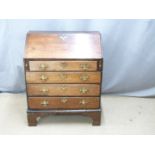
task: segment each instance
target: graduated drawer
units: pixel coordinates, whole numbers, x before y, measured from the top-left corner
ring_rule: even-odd
[[[29,61],[29,65],[30,71],[96,71],[97,69],[97,61]]]
[[[100,85],[96,84],[27,84],[27,88],[28,96],[99,96],[100,94]]]
[[[100,98],[98,97],[30,97],[29,96],[28,101],[29,108],[34,109],[88,109],[99,108],[100,102]]]
[[[26,72],[26,79],[27,83],[100,83],[101,79],[101,73],[99,72]]]

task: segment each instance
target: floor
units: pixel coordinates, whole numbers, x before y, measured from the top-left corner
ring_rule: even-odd
[[[44,118],[40,120],[37,127],[27,127],[26,106],[26,94],[18,94],[0,93],[0,102],[1,100],[0,109],[0,134],[135,134],[155,134],[155,98],[142,98],[128,97],[112,96],[108,95],[102,96],[102,110],[103,110],[101,126],[91,126],[91,119],[86,117],[78,116],[49,116]]]

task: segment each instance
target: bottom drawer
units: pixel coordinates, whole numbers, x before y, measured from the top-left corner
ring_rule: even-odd
[[[100,102],[100,97],[29,97],[28,100],[28,105],[30,109],[92,109],[99,108]]]

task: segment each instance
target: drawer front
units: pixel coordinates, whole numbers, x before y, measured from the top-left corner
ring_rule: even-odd
[[[29,61],[29,65],[30,71],[96,71],[97,69],[97,61]]]
[[[88,109],[99,108],[100,98],[98,97],[29,97],[28,100],[29,108],[34,109]]]
[[[100,85],[96,84],[28,84],[27,86],[28,96],[99,96],[100,94]]]
[[[26,79],[27,83],[100,83],[101,79],[101,73],[99,72],[26,72]]]

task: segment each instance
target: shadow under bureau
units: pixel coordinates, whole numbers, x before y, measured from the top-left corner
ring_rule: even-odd
[[[25,72],[26,90],[28,107],[27,114],[28,122],[29,126],[33,126],[37,125],[37,118],[53,114],[81,115],[91,117],[93,125],[100,125],[101,113],[101,91],[103,58],[102,57],[101,38],[100,33],[96,32],[29,32],[27,35],[26,41],[24,61]]]

